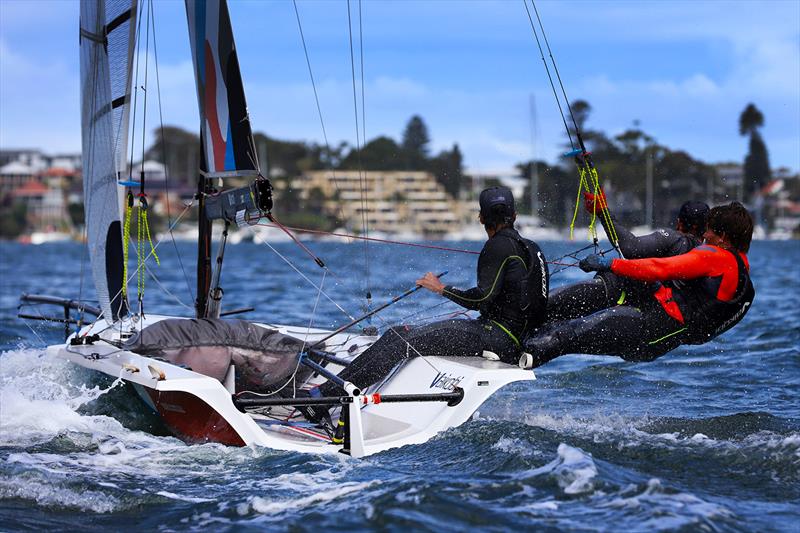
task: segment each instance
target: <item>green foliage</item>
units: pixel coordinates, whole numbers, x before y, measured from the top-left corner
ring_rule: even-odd
[[[362,147],[360,154],[354,148],[341,162],[338,168],[347,169],[380,170],[388,170],[397,169],[402,166],[402,150],[393,139],[385,136],[380,136],[372,140]]]
[[[758,191],[772,179],[767,148],[758,130],[764,125],[764,115],[750,102],[740,116],[739,123],[740,136],[750,135],[749,149],[744,162],[744,177],[748,191],[752,193]]]
[[[571,209],[574,207],[576,184],[571,172],[557,166],[550,165],[544,161],[530,161],[516,165],[520,173],[528,182],[524,190],[523,197],[518,199],[518,212],[530,212],[530,187],[534,163],[538,171],[539,183],[537,199],[539,204],[538,214],[551,225],[562,226],[568,223],[572,213]],[[485,186],[491,186],[488,182]]]
[[[73,226],[77,226],[79,227],[84,225],[85,217],[85,213],[84,204],[70,203],[72,204],[68,204],[67,209],[70,220]]]
[[[429,166],[430,170],[438,181],[452,197],[458,198],[463,182],[463,158],[459,148],[458,144],[454,144],[452,149],[448,151],[443,151],[437,156],[430,161]]]
[[[171,186],[183,185],[195,187],[199,173],[200,152],[199,136],[175,126],[166,126],[162,129],[155,129],[155,142],[145,151],[145,159],[158,161],[166,165]],[[133,177],[138,180],[138,175]]]
[[[428,146],[430,139],[427,127],[420,116],[414,114],[405,127],[401,144],[405,161],[406,169],[411,170],[426,170],[429,150]]]
[[[18,237],[25,231],[27,223],[27,208],[25,204],[21,202],[4,202],[0,209],[0,238],[12,239]]]
[[[292,227],[323,231],[332,231],[335,227],[334,221],[329,217],[317,212],[303,211],[284,213],[278,218],[282,224]]]
[[[751,135],[764,125],[764,116],[756,107],[753,103],[749,103],[740,115],[739,124],[739,129],[740,135]]]

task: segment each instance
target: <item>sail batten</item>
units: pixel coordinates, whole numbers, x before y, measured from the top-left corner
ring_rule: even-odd
[[[122,293],[123,281],[123,265],[122,220],[124,189],[117,184],[119,176],[125,173],[131,81],[132,60],[135,38],[136,0],[83,0],[81,4],[80,27],[82,137],[82,153],[86,232],[96,293],[105,319],[110,323],[127,314],[127,306]]]
[[[201,124],[200,128],[202,149],[201,174],[206,177],[255,176],[259,174],[258,160],[255,153],[251,127],[246,105],[244,90],[226,2],[222,0],[186,0],[187,17],[195,73]]]

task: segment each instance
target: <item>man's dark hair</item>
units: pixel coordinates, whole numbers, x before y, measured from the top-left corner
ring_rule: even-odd
[[[497,226],[504,225],[508,227],[512,227],[516,216],[515,204],[512,191],[506,187],[498,186],[488,188],[481,192],[479,199],[480,211],[485,229],[496,229]]]
[[[751,242],[754,225],[753,218],[745,207],[740,202],[732,202],[729,204],[715,207],[710,210],[708,221],[708,226],[715,234],[725,237],[739,252],[748,253]]]
[[[501,205],[494,205],[489,208],[488,212],[482,212],[483,220],[483,224],[486,229],[495,229],[499,226],[502,225],[506,227],[513,228],[514,223],[516,216],[516,212],[508,210],[507,206]]]
[[[687,201],[681,207],[678,214],[677,221],[682,223],[688,232],[698,237],[702,237],[706,229],[709,212],[709,207],[706,203],[698,201]]]

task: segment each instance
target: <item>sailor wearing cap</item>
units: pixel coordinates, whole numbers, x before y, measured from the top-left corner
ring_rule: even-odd
[[[480,220],[486,231],[488,238],[478,258],[477,271],[477,285],[467,289],[445,286],[431,271],[417,281],[418,285],[451,300],[466,309],[481,312],[477,319],[451,319],[416,327],[400,326],[391,328],[338,375],[362,389],[380,381],[403,359],[420,355],[433,356],[482,356],[517,365],[521,352],[521,339],[532,329],[545,321],[549,279],[545,258],[537,244],[520,236],[514,228],[516,216],[514,200],[511,190],[505,187],[491,187],[480,194]],[[335,383],[328,382],[319,387],[323,396],[342,394]]]

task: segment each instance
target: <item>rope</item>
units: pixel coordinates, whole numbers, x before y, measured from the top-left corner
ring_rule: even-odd
[[[318,290],[322,290],[312,281],[284,256],[279,252],[267,241],[263,240],[250,226],[250,230],[253,234],[253,238],[257,239],[268,247],[280,258],[313,287]],[[345,315],[352,320],[357,320],[329,296],[324,291],[322,294]]]
[[[340,233],[321,230],[317,230],[287,226],[282,226],[295,231],[305,233],[334,236],[356,240],[365,240],[373,242],[431,249],[460,253],[479,255],[481,252],[454,248],[416,243],[360,236],[352,234]],[[257,223],[258,226],[271,227],[281,229],[278,225],[263,223]]]
[[[576,119],[572,109],[546,34],[542,21],[535,4],[534,0],[530,0],[552,65],[563,96],[565,106],[568,110],[574,127],[580,150],[576,150],[572,137],[572,133],[567,124],[563,111],[560,98],[557,91],[545,57],[543,48],[526,0],[522,0],[554,95],[572,150],[567,155],[574,155],[579,172],[579,184],[575,208],[570,225],[570,240],[574,235],[574,227],[577,219],[580,203],[580,195],[583,190],[595,193],[595,203],[598,194],[602,193],[598,173],[591,160],[591,154],[587,151]],[[619,246],[614,225],[609,214],[606,209],[602,216],[609,233],[609,238],[620,256],[622,256]],[[593,209],[592,215],[589,225],[589,231],[596,248],[598,240],[595,227],[597,210]]]
[[[129,190],[124,214],[123,235],[123,273],[122,296],[127,298],[127,285],[126,281],[128,278],[127,274],[128,270],[129,249],[130,237],[130,228],[133,206],[133,198],[132,194]]]
[[[184,209],[178,217],[168,229],[169,232],[178,224],[183,217],[194,204],[194,198]],[[149,255],[145,257],[144,262],[152,255],[154,254],[164,239],[161,239],[153,246],[151,241],[151,251]],[[123,288],[132,280],[134,276],[138,276],[139,268],[137,265],[137,270],[128,277],[123,284]],[[123,289],[121,289],[109,300],[112,301],[122,294]],[[100,319],[104,317],[104,312],[100,312],[102,313],[97,317],[93,323],[93,325],[100,321]],[[122,323],[121,320],[119,323],[121,328]],[[104,330],[109,328],[107,326]]]
[[[353,93],[353,100],[355,120],[356,136],[357,161],[360,191],[362,227],[365,236],[369,238],[368,219],[367,213],[368,205],[368,197],[366,191],[366,177],[364,174],[361,156],[361,145],[359,129],[359,122],[357,96],[355,66],[352,25],[350,4],[350,0],[347,0],[349,43],[351,66],[351,74]],[[371,301],[370,276],[370,268],[368,248],[368,241],[364,240],[364,247],[365,273],[365,282],[367,305],[368,309]],[[362,64],[362,74],[363,72],[363,62]]]
[[[171,210],[169,190],[170,176],[169,168],[167,164],[166,149],[166,142],[164,134],[164,126],[160,88],[160,81],[158,65],[157,45],[155,23],[155,16],[151,10],[151,22],[153,29],[154,61],[154,65],[156,78],[157,96],[159,115],[159,120],[161,137],[162,157],[164,165],[165,174],[164,193],[167,216],[168,228],[171,223]],[[184,277],[191,300],[194,301],[194,294],[178,248],[171,227],[168,231],[182,272]]]
[[[293,3],[306,61],[311,82],[321,127],[326,149],[329,155],[332,153],[325,126],[317,89],[311,65],[308,51],[301,22],[296,0],[293,0]],[[341,194],[339,187],[335,169],[329,158],[328,163],[332,174],[332,178],[337,194]],[[344,221],[345,218],[341,204],[338,204],[340,221]]]

